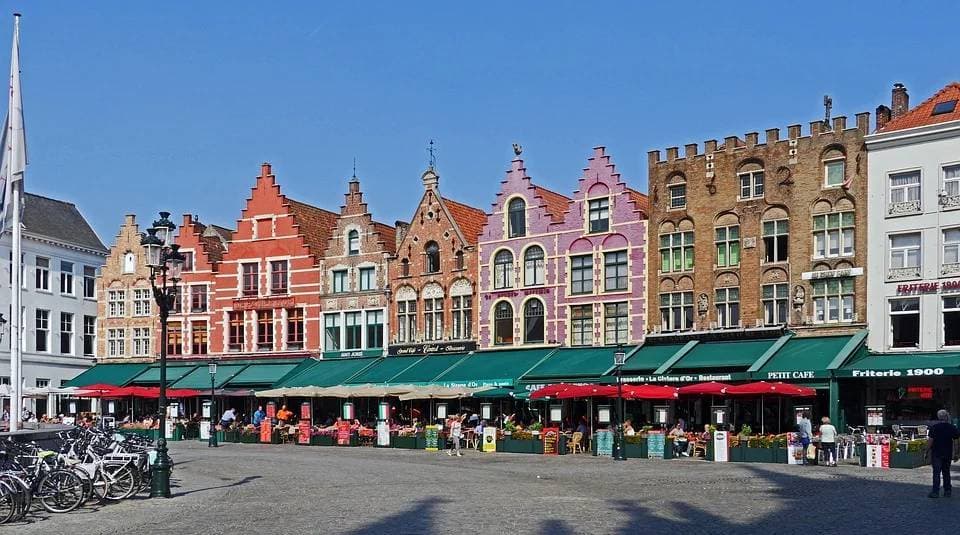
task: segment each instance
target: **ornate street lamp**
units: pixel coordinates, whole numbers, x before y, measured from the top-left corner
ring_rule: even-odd
[[[169,481],[171,464],[167,449],[166,432],[167,403],[166,394],[167,321],[175,301],[179,298],[177,287],[180,280],[184,257],[178,250],[180,245],[173,243],[173,235],[176,225],[169,220],[170,212],[160,212],[160,217],[140,240],[145,253],[147,265],[150,269],[150,280],[153,296],[158,307],[161,330],[160,357],[160,383],[159,397],[160,419],[159,424],[160,436],[157,442],[157,457],[152,469],[150,497],[171,498]]]
[[[209,425],[210,429],[208,447],[218,447],[217,437],[214,423],[216,414],[217,414],[215,404],[215,378],[217,370],[217,366],[216,362],[210,362],[208,365],[208,369],[211,381],[210,421]]]
[[[614,357],[614,364],[616,371],[618,390],[618,402],[617,406],[618,416],[617,437],[614,454],[613,456],[615,460],[626,460],[624,437],[624,421],[625,411],[624,402],[622,394],[622,367],[625,362],[625,355],[622,345],[618,345]]]

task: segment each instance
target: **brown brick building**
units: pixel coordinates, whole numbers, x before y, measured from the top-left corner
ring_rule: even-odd
[[[799,125],[789,126],[786,139],[781,139],[779,129],[768,129],[762,144],[757,133],[705,142],[702,154],[697,144],[687,144],[682,157],[676,147],[666,149],[665,160],[659,151],[648,152],[651,208],[649,232],[650,254],[648,327],[654,333],[785,326],[808,334],[847,331],[864,324],[866,307],[867,183],[864,137],[868,132],[869,113],[856,115],[856,126],[848,129],[845,117],[813,122],[804,136]]]
[[[477,241],[486,217],[484,211],[440,196],[439,175],[432,167],[422,174],[424,193],[409,225],[398,224],[396,256],[389,262],[392,294],[389,354],[424,354],[427,347],[431,353],[471,350],[476,347],[478,310],[477,295]]]

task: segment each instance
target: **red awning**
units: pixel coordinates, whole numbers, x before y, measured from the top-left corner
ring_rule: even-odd
[[[574,385],[561,392],[555,397],[558,399],[584,398],[593,397],[608,397],[617,395],[617,387],[609,385],[582,385],[578,386]]]
[[[559,383],[557,384],[547,385],[531,393],[529,397],[531,399],[538,399],[550,397],[555,397],[560,393],[574,386],[566,383]]]
[[[763,381],[733,386],[726,389],[726,393],[732,395],[774,395],[804,397],[814,396],[817,392],[812,388],[806,387],[779,382],[775,383],[770,383]]]
[[[623,397],[626,399],[640,400],[641,399],[662,400],[677,399],[677,388],[669,386],[659,385],[641,384],[643,385],[625,385],[623,388]],[[613,396],[617,395],[616,391]]]
[[[129,386],[128,387],[116,388],[102,394],[103,398],[122,398],[131,397],[155,399],[159,398],[159,387],[151,387]],[[167,398],[174,398],[195,397],[199,395],[199,391],[191,389],[167,389],[166,394]]]
[[[731,385],[723,383],[711,381],[712,382],[701,383],[683,386],[679,388],[679,394],[688,395],[723,395]]]

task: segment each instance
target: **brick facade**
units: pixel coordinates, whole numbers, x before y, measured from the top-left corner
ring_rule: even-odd
[[[409,224],[398,224],[396,256],[390,262],[390,276],[393,298],[391,303],[390,354],[423,354],[427,352],[452,352],[475,348],[477,321],[477,236],[486,216],[482,210],[443,197],[439,190],[439,174],[432,168],[424,172],[421,179],[425,191]]]
[[[867,188],[864,137],[868,132],[869,114],[857,114],[855,128],[847,128],[845,117],[835,117],[829,127],[822,121],[811,122],[809,134],[801,136],[801,125],[789,126],[787,139],[779,138],[779,129],[767,129],[765,143],[760,143],[758,133],[727,137],[720,146],[715,140],[706,141],[703,154],[696,144],[686,145],[682,158],[677,148],[667,148],[665,161],[657,150],[649,152],[649,174],[651,207],[649,237],[652,253],[649,277],[648,327],[654,331],[704,330],[721,327],[726,316],[730,327],[786,326],[801,331],[835,332],[864,325],[866,301]],[[674,305],[664,323],[660,307],[667,307],[668,298]],[[734,298],[739,307],[739,323],[732,322]],[[763,293],[767,284],[770,311],[765,314]],[[815,237],[815,224],[823,245]],[[786,239],[785,247],[776,243]]]

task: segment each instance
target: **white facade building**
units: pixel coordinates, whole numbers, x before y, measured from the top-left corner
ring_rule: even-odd
[[[894,89],[893,118],[880,126],[877,133],[867,136],[869,204],[868,302],[869,348],[877,353],[960,351],[960,103],[960,84],[953,83],[914,109],[907,111],[906,90],[898,84]]]
[[[23,385],[29,387],[59,386],[92,365],[95,357],[97,308],[95,283],[98,270],[103,265],[107,250],[77,208],[71,203],[26,193],[24,199],[22,250],[23,254],[21,316],[22,331]],[[12,264],[11,235],[8,231],[0,239],[0,252],[7,261],[0,279],[0,312],[5,320],[0,348],[0,383],[10,384],[10,330],[11,270]],[[47,411],[47,400],[26,400],[25,406],[39,416]],[[4,409],[8,409],[9,400],[4,399]]]

